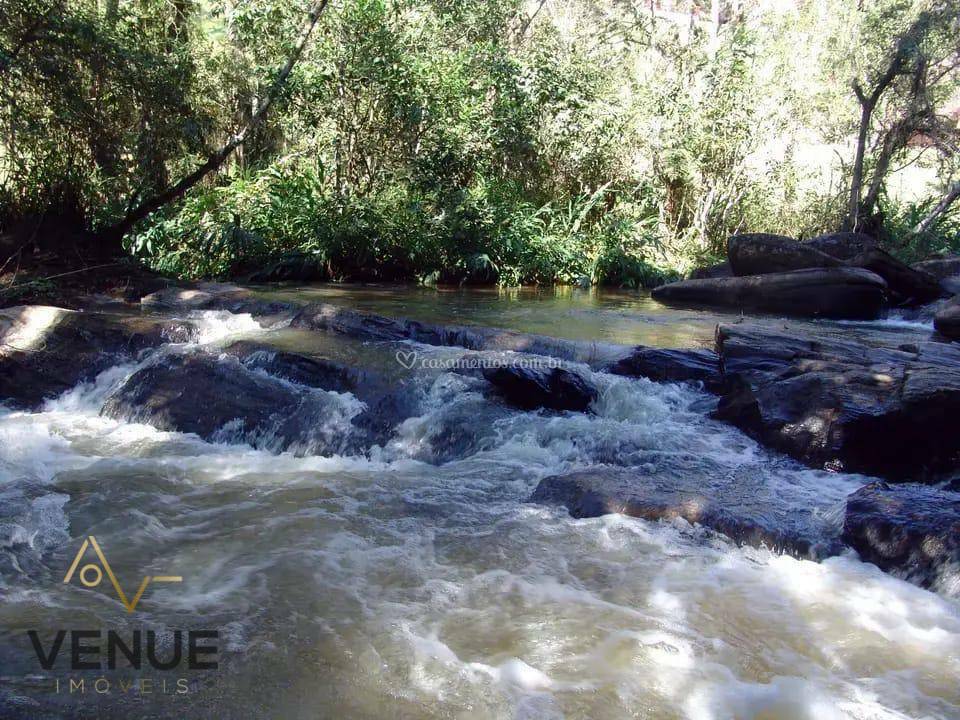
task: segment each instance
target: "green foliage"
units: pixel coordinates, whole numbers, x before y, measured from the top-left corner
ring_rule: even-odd
[[[695,2],[675,2],[678,15],[656,14],[654,5],[594,0],[539,5],[507,0],[345,0],[330,4],[276,104],[241,149],[215,174],[135,229],[125,247],[157,269],[183,277],[240,277],[294,251],[314,256],[335,280],[434,280],[457,283],[599,283],[630,287],[648,286],[725,255],[726,238],[734,232],[767,231],[804,236],[835,228],[841,222],[856,108],[848,82],[881,66],[885,48],[917,11],[914,3],[874,0],[861,9],[839,1],[787,4],[775,13],[760,1],[722,7],[724,22],[714,28]],[[0,0],[0,230],[33,232],[52,216],[66,226],[92,232],[115,221],[137,202],[180,178],[249,119],[290,51],[305,10],[301,4],[262,0],[226,3],[189,0],[91,3]],[[904,241],[908,210],[887,211],[890,241],[920,251],[951,246],[938,239]],[[936,167],[923,156],[914,166],[949,178],[952,166],[940,157]],[[928,95],[938,104],[957,83],[947,68],[942,85]],[[932,57],[948,53],[951,33],[941,27]],[[934,230],[946,238],[954,220],[944,216]],[[929,206],[917,197],[897,201],[897,208]]]
[[[954,206],[951,211],[941,216],[936,223],[925,232],[920,233],[914,232],[917,225],[932,209],[937,200],[929,199],[918,202],[898,203],[886,197],[881,197],[881,211],[885,219],[885,230],[887,235],[884,239],[887,248],[905,262],[912,263],[937,255],[948,254],[960,255],[960,207]]]

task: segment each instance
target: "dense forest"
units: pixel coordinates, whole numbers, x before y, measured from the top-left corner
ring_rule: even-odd
[[[0,0],[0,260],[59,251],[87,264],[128,253],[159,272],[186,278],[240,277],[295,255],[332,280],[407,280],[424,282],[652,284],[722,256],[731,233],[763,230],[801,238],[842,227],[867,231],[907,260],[960,248],[960,133],[960,6],[947,1],[860,0],[329,0],[285,2],[266,0]]]

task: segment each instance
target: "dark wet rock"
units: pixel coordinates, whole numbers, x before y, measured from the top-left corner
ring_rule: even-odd
[[[636,377],[642,377],[661,382],[701,382],[709,389],[718,388],[722,380],[720,372],[719,359],[716,353],[710,350],[688,349],[663,349],[638,346],[629,355],[610,366],[608,370],[614,374]]]
[[[307,253],[289,253],[267,267],[250,274],[248,278],[249,282],[254,283],[287,282],[316,282],[330,279],[326,264],[323,259],[315,255]]]
[[[728,261],[709,266],[695,268],[690,274],[689,279],[704,279],[724,277],[729,277],[733,276],[733,272]]]
[[[942,280],[960,275],[960,256],[945,256],[914,263],[911,267],[915,270],[926,273],[940,280]]]
[[[46,399],[55,397],[83,382],[91,380],[100,372],[116,364],[133,358],[145,349],[167,342],[181,342],[189,339],[191,328],[188,323],[142,317],[76,312],[48,306],[19,306],[0,310],[0,401],[11,407],[29,409],[35,408]]]
[[[916,353],[894,348],[872,347],[846,340],[793,334],[745,325],[721,325],[718,329],[717,351],[729,379],[714,416],[735,425],[762,443],[814,467],[863,473],[893,480],[932,480],[960,467],[960,437],[952,420],[960,411],[960,352],[953,346],[930,342],[916,343]]]
[[[592,364],[598,364],[622,356],[625,351],[624,347],[600,343],[568,340],[507,330],[477,326],[440,325],[404,319],[397,319],[323,303],[316,303],[303,308],[292,320],[291,327],[332,332],[364,340],[395,341],[409,340],[435,346],[457,346],[472,350],[509,351],[542,355]]]
[[[494,386],[508,404],[525,409],[545,408],[560,411],[586,411],[597,396],[597,390],[579,374],[562,368],[553,368],[545,370],[513,366],[489,368],[483,369],[483,377]]]
[[[843,264],[840,260],[824,253],[814,247],[784,236],[757,233],[730,236],[728,243],[728,257],[730,266],[735,276],[752,276],[786,272],[805,269],[838,267]]]
[[[914,484],[890,485],[881,482],[867,485],[848,497],[842,540],[858,551],[862,559],[919,585],[938,590],[950,596],[960,596],[960,493]]]
[[[838,232],[825,234],[806,240],[803,244],[840,260],[850,260],[859,254],[878,248],[878,242],[871,236],[855,232]]]
[[[934,319],[934,327],[941,335],[952,340],[960,341],[960,296],[956,296],[935,314]]]
[[[250,341],[239,341],[228,347],[226,352],[239,358],[245,367],[265,372],[273,376],[307,387],[342,393],[351,393],[366,405],[365,409],[352,419],[352,424],[363,431],[351,446],[356,452],[362,452],[374,444],[383,445],[392,435],[398,424],[418,411],[416,397],[405,384],[384,377],[377,373],[354,367],[322,357],[314,357],[283,351]]]
[[[286,383],[245,370],[239,362],[201,353],[169,357],[139,370],[109,397],[102,410],[104,415],[129,421],[148,423],[160,429],[194,433],[205,439],[211,439],[229,423],[237,423],[240,433],[264,432],[277,429],[281,424],[293,421],[300,402],[299,394]]]
[[[253,352],[248,356],[249,364],[229,355],[215,356],[201,351],[165,357],[140,369],[108,398],[102,410],[103,415],[132,422],[145,422],[160,429],[194,433],[207,440],[246,443],[275,452],[289,450],[299,454],[322,454],[356,452],[368,449],[373,442],[383,443],[390,431],[382,425],[393,417],[380,405],[357,412],[348,399],[315,391],[262,371]],[[324,370],[312,376],[319,384],[313,387],[343,392],[349,388],[339,384],[335,374]]]
[[[901,304],[922,304],[943,297],[945,293],[938,279],[926,272],[914,269],[898,260],[884,251],[876,248],[857,255],[848,262],[852,266],[867,269],[883,278],[887,284],[890,292]]]
[[[878,317],[885,301],[886,283],[872,272],[855,268],[824,268],[753,276],[682,281],[659,287],[652,292],[653,298],[668,303],[701,306],[717,306],[764,312],[803,316],[851,319],[872,319]]]
[[[603,467],[543,478],[530,498],[530,502],[564,505],[575,519],[615,513],[651,520],[682,518],[692,524],[699,524],[729,537],[739,544],[762,546],[799,557],[818,558],[835,552],[837,547],[826,526],[809,511],[791,510],[773,496],[769,486],[744,486],[740,478],[719,479],[693,487],[688,479],[672,473],[650,474],[638,468],[611,468]]]
[[[321,357],[314,357],[278,350],[267,345],[250,341],[237,341],[226,347],[225,352],[238,357],[246,367],[262,370],[270,374],[304,386],[339,392],[352,392],[369,380],[371,376],[358,369]]]

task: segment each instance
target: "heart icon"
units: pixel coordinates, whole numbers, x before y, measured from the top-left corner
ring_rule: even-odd
[[[397,362],[407,369],[411,369],[417,362],[417,351],[406,351],[398,350],[396,353],[396,358]]]

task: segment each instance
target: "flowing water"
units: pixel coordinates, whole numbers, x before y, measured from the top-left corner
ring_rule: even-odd
[[[960,718],[960,609],[956,602],[905,583],[848,554],[817,563],[744,547],[686,522],[649,522],[616,515],[575,521],[563,509],[525,503],[541,477],[603,463],[688,479],[691,487],[725,482],[785,519],[803,516],[835,535],[845,496],[868,478],[813,471],[764,450],[737,431],[707,418],[712,399],[690,387],[610,376],[577,366],[602,390],[591,415],[512,411],[485,394],[479,378],[441,369],[409,371],[395,361],[396,351],[412,349],[439,362],[473,355],[460,349],[373,343],[261,324],[249,317],[209,311],[192,315],[200,330],[190,344],[165,346],[139,360],[142,365],[185,352],[216,352],[238,337],[375,370],[401,385],[415,410],[382,445],[337,455],[361,402],[349,394],[310,390],[327,410],[318,433],[329,442],[275,454],[269,438],[238,438],[225,429],[218,443],[99,416],[104,400],[139,364],[115,367],[32,413],[0,412],[0,717],[319,718]],[[418,319],[492,325],[579,339],[672,345],[709,344],[718,315],[668,310],[631,294],[439,292],[421,290],[316,288],[272,291],[274,295],[325,300]],[[163,656],[171,651],[172,629],[219,631],[218,669],[72,671],[68,639],[54,669],[40,669],[26,630],[39,629],[45,643],[57,629],[157,630]],[[93,588],[62,580],[84,540],[93,535],[129,596],[143,576],[182,575],[182,583],[153,583],[129,614],[106,583]],[[923,324],[901,319],[880,324],[822,324],[824,333],[893,334],[910,342],[930,333]],[[85,679],[84,691],[70,691],[69,679]]]

